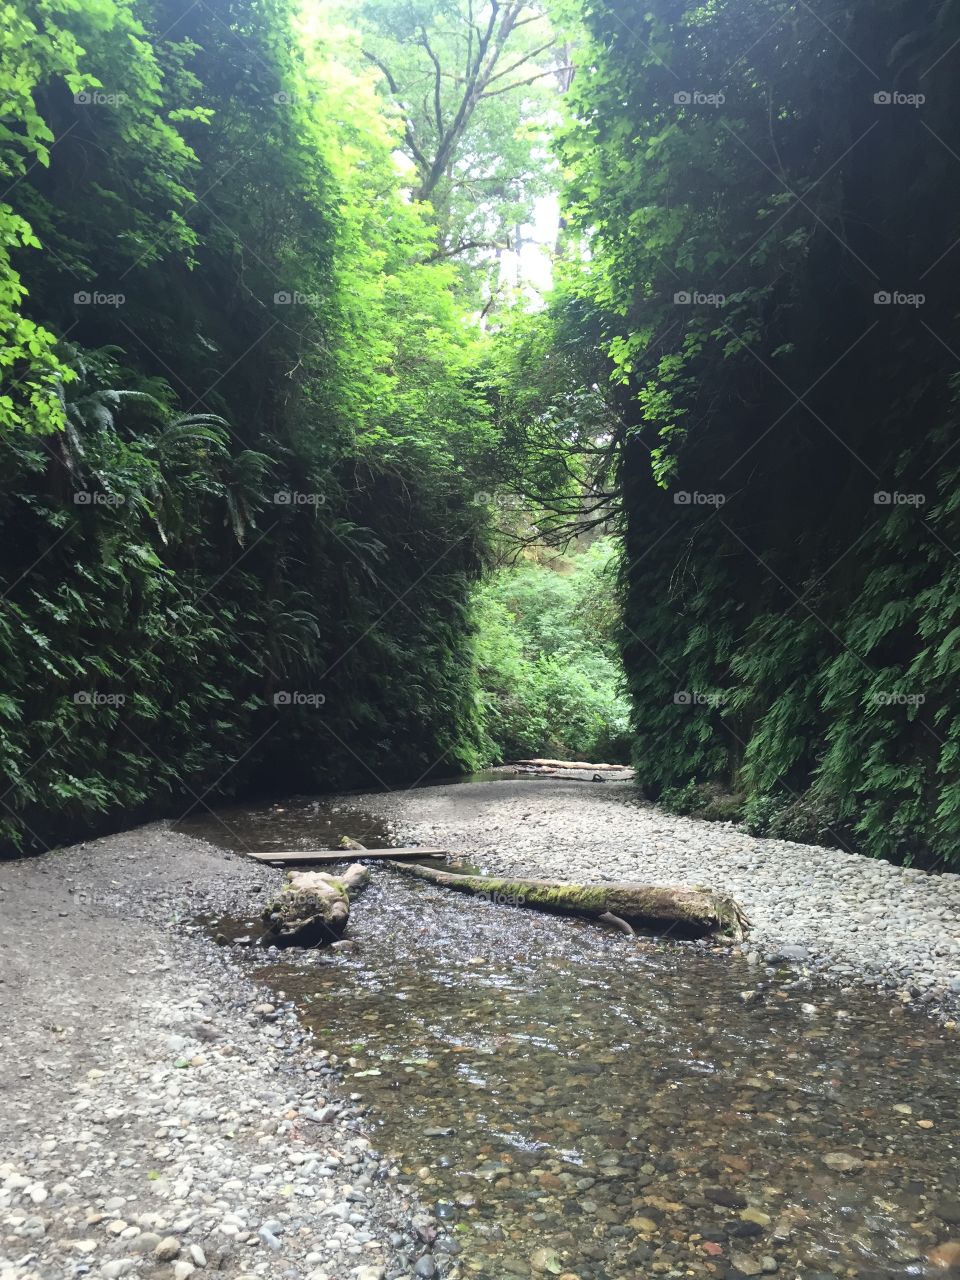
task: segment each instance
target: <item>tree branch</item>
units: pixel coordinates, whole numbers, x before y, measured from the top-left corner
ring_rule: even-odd
[[[535,57],[549,49],[554,45],[552,40],[539,47],[530,51],[509,67],[488,77],[487,84],[491,84],[509,74]]]
[[[426,260],[427,264],[451,258],[474,249],[491,249],[498,250],[511,248],[509,242],[503,243],[470,240],[462,241],[455,246],[449,248],[445,247],[440,249]]]
[[[412,123],[401,99],[399,87],[389,68],[384,62],[371,52],[367,50],[362,50],[363,56],[376,65],[384,76],[396,104],[402,113],[405,139],[418,167],[423,172],[429,170],[429,162],[417,143]]]
[[[504,94],[524,85],[530,84],[539,79],[575,69],[573,65],[568,65],[547,70],[489,92],[485,92],[480,96],[485,100]]]
[[[438,138],[442,138],[444,131],[441,103],[441,65],[439,59],[430,45],[425,28],[420,27],[420,43],[433,64],[434,68],[434,91],[433,96],[435,117],[438,133]]]

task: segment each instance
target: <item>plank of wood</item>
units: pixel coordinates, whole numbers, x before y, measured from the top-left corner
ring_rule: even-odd
[[[320,850],[264,851],[253,852],[248,855],[260,862],[283,864],[320,863],[338,863],[358,861],[369,859],[410,859],[445,856],[446,850],[433,848],[405,847],[406,848],[365,849],[361,851],[352,849],[337,850],[325,849]]]

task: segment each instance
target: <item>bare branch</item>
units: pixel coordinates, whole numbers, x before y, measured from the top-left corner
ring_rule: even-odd
[[[485,100],[501,95],[545,77],[574,70],[574,66],[570,65],[551,69],[512,83],[482,95]]]
[[[469,240],[460,242],[454,247],[443,247],[426,259],[428,264],[454,257],[462,253],[477,249],[503,250],[511,247],[509,241],[505,243]]]
[[[509,74],[528,62],[533,58],[546,51],[552,47],[554,42],[551,40],[539,47],[528,52],[509,67],[488,77],[487,84],[491,84]]]
[[[377,66],[384,76],[390,89],[392,97],[401,111],[403,119],[405,140],[416,163],[422,172],[429,169],[429,162],[417,142],[411,119],[400,97],[400,91],[396,81],[389,68],[384,62],[371,52],[367,50],[362,50],[363,56]]]
[[[433,64],[435,72],[433,97],[435,118],[438,132],[438,137],[442,137],[444,129],[441,104],[441,65],[439,59],[430,45],[425,28],[420,27],[420,43]]]

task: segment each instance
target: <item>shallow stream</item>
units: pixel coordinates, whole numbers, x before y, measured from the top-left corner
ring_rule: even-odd
[[[562,1275],[591,1280],[668,1276],[895,1277],[960,1274],[960,1098],[957,1037],[878,997],[799,982],[793,970],[750,969],[740,957],[700,945],[631,939],[596,926],[469,898],[379,868],[351,914],[352,952],[289,953],[266,963],[262,978],[294,998],[323,1046],[338,1055],[347,1086],[367,1103],[373,1138],[453,1233],[460,1273],[485,1280]],[[270,819],[270,809],[224,813],[237,838],[256,847],[317,847],[320,821],[370,844],[388,834],[355,815],[297,804]],[[183,828],[240,848],[211,818]]]

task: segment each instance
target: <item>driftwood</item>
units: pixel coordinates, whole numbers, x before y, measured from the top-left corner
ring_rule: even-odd
[[[750,923],[739,904],[731,897],[708,889],[679,886],[653,886],[634,883],[572,884],[548,880],[477,876],[442,871],[416,864],[399,862],[387,863],[394,869],[444,887],[484,897],[499,903],[528,907],[556,913],[582,915],[602,920],[617,927],[639,925],[696,936],[718,933],[737,940],[742,939]]]
[[[359,863],[353,863],[339,877],[321,872],[288,872],[288,881],[278,897],[265,908],[262,916],[264,924],[263,943],[279,947],[312,947],[337,941],[342,937],[349,919],[350,901],[369,883],[370,871]]]

